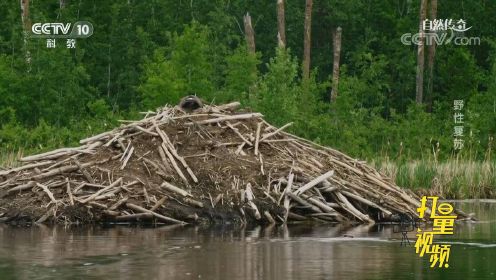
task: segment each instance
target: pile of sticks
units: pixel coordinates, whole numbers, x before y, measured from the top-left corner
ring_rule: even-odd
[[[238,102],[217,106],[205,106],[191,113],[184,112],[180,108],[167,106],[154,112],[143,112],[144,118],[137,121],[122,120],[121,127],[81,140],[79,147],[61,149],[22,158],[23,165],[0,171],[0,219],[6,222],[22,219],[40,223],[136,222],[135,221],[184,224],[191,223],[216,222],[220,217],[242,223],[282,223],[298,221],[369,223],[390,221],[398,214],[407,213],[415,216],[420,199],[410,191],[399,188],[391,181],[366,164],[331,148],[321,146],[286,132],[291,123],[278,128],[266,122],[260,113],[237,112]]]

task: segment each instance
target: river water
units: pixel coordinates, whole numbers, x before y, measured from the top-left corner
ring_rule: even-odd
[[[468,201],[455,203],[465,212],[475,212],[480,222],[456,224],[455,235],[439,240],[451,244],[450,268],[430,269],[427,257],[419,258],[413,246],[415,240],[414,233],[410,234],[411,246],[400,247],[400,234],[394,233],[391,226],[368,226],[350,227],[325,225],[320,226],[258,227],[246,229],[238,229],[227,227],[202,228],[196,227],[169,227],[147,228],[122,226],[102,227],[73,227],[69,228],[38,226],[20,229],[0,224],[0,279],[309,279],[496,279],[496,203],[492,201],[478,202]]]

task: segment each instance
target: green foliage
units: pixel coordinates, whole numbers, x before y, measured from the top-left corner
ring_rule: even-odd
[[[172,43],[168,51],[160,49],[156,51],[153,59],[145,64],[144,69],[144,82],[139,88],[142,95],[145,106],[157,107],[169,103],[176,103],[183,96],[190,94],[196,94],[207,99],[212,99],[215,86],[213,82],[214,73],[211,63],[211,53],[208,28],[200,25],[196,22],[186,27],[181,35],[176,34],[172,35]]]
[[[457,157],[475,159],[489,158],[493,154],[496,129],[496,46],[494,29],[496,4],[489,1],[463,1],[463,14],[460,9],[461,0],[443,2],[438,9],[443,18],[465,18],[472,28],[466,36],[480,36],[483,40],[480,46],[437,46],[432,95],[426,94],[427,105],[414,105],[415,90],[416,47],[402,45],[399,38],[404,33],[418,30],[418,1],[345,1],[341,0],[315,1],[312,28],[312,74],[309,80],[301,80],[300,66],[303,49],[303,25],[305,5],[297,1],[286,1],[287,49],[274,48],[277,44],[276,0],[263,5],[255,1],[68,1],[63,9],[55,2],[45,1],[31,1],[31,18],[33,22],[74,22],[78,20],[90,20],[96,28],[91,38],[78,40],[76,50],[65,49],[63,40],[57,40],[57,49],[46,49],[44,40],[34,39],[24,41],[18,1],[3,1],[0,5],[0,149],[47,149],[64,145],[77,145],[77,140],[117,125],[116,119],[120,117],[137,117],[136,111],[154,109],[167,103],[174,104],[186,94],[196,94],[208,102],[222,103],[236,100],[256,111],[262,112],[267,120],[278,126],[294,121],[289,131],[314,141],[337,148],[353,156],[368,159],[384,157],[403,163],[412,159],[441,160]],[[339,26],[343,28],[339,94],[335,102],[329,103],[330,77],[332,69],[332,31]],[[466,148],[459,153],[452,151],[453,131],[452,106],[454,98],[465,100],[465,132]],[[249,54],[244,43],[242,16],[248,11],[251,15],[255,32],[257,54]],[[426,175],[425,183],[430,177],[428,170],[418,170]]]

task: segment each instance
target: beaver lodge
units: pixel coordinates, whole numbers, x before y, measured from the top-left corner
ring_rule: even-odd
[[[79,147],[61,149],[22,158],[23,166],[0,171],[0,220],[9,223],[123,223],[143,222],[148,223],[202,224],[207,223],[283,223],[297,221],[368,223],[391,221],[395,216],[407,213],[415,217],[420,198],[408,190],[401,189],[371,167],[336,150],[313,143],[283,131],[292,123],[277,128],[264,121],[260,113],[236,112],[239,102],[216,106],[205,106],[189,113],[178,107],[167,106],[155,112],[148,112],[143,120],[123,122],[120,127],[82,140]]]

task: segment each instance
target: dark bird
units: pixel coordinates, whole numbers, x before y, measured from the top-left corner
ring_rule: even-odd
[[[203,105],[202,101],[197,96],[193,95],[189,95],[187,96],[182,98],[179,104],[179,107],[185,111],[189,113],[197,109],[202,107]]]

